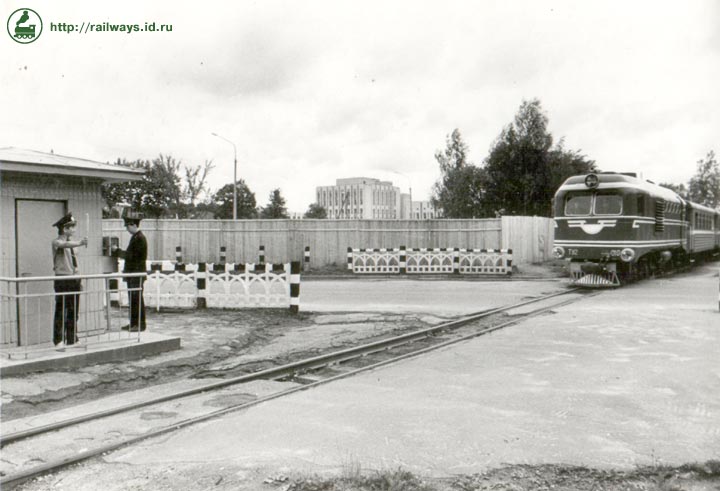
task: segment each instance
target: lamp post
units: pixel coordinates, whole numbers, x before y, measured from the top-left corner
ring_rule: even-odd
[[[237,220],[237,149],[235,143],[222,136],[218,134],[213,132],[212,135],[221,139],[229,143],[233,146],[234,150],[234,161],[233,184],[233,220]]]

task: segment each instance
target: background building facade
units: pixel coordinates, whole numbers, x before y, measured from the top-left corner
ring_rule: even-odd
[[[401,207],[402,203],[400,189],[396,187],[389,181],[382,181],[373,178],[359,177],[355,178],[337,179],[335,186],[320,186],[316,188],[316,202],[325,208],[327,212],[327,218],[334,219],[402,219]]]

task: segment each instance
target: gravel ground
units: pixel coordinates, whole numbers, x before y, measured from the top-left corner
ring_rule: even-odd
[[[283,310],[266,309],[237,311],[222,310],[158,312],[148,310],[148,320],[154,332],[182,338],[182,349],[132,361],[109,363],[81,368],[11,377],[3,377],[1,386],[2,398],[2,417],[4,421],[43,413],[98,399],[102,397],[186,378],[228,378],[304,358],[328,349],[339,349],[359,341],[437,324],[446,321],[442,317],[425,315],[368,313],[300,314],[294,316]]]

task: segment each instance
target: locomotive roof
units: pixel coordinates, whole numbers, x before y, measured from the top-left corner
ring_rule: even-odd
[[[597,173],[599,184],[595,189],[606,189],[629,188],[641,190],[654,197],[658,197],[670,202],[682,203],[686,202],[677,194],[671,190],[655,184],[629,175],[614,173]],[[556,192],[579,191],[591,189],[585,185],[585,179],[588,174],[569,177]]]

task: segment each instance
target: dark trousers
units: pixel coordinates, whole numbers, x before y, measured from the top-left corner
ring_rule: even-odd
[[[146,322],[145,307],[143,295],[143,288],[145,279],[139,277],[137,278],[128,278],[127,280],[128,293],[130,308],[130,326],[134,328],[138,327],[143,330],[146,328]]]
[[[54,280],[54,289],[57,294],[55,298],[55,313],[54,318],[53,341],[56,345],[64,340],[69,346],[78,341],[77,332],[77,322],[80,310],[80,295],[79,293],[82,289],[81,280],[78,279],[74,280]]]

